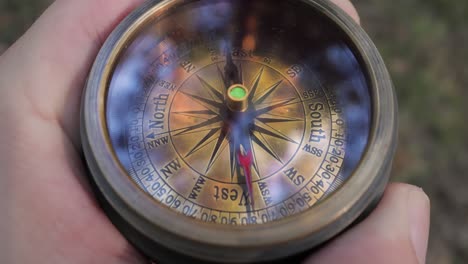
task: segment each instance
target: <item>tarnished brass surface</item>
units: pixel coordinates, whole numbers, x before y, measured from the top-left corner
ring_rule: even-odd
[[[325,1],[284,1],[274,4],[265,0],[249,1],[174,0],[170,1],[151,1],[135,12],[120,25],[105,44],[91,73],[83,103],[83,143],[91,173],[104,207],[124,234],[145,253],[155,258],[170,259],[188,257],[212,261],[233,262],[265,261],[295,254],[325,241],[338,233],[353,221],[381,195],[386,182],[395,144],[396,104],[388,75],[378,53],[361,29],[336,7]],[[238,95],[230,94],[236,86],[245,87],[245,98],[242,89]]]

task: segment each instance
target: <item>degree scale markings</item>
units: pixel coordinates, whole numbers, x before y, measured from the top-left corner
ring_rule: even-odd
[[[307,188],[305,184],[304,187],[296,192],[290,197],[284,200],[279,203],[277,203],[265,208],[253,211],[252,213],[257,214],[260,212],[267,212],[267,218],[271,219],[275,218],[275,215],[268,214],[268,210],[275,208],[274,212],[278,212],[283,211],[283,218],[284,216],[284,208],[288,209],[288,203],[292,202],[300,195],[304,200],[310,200],[303,198],[308,195],[308,192],[302,193]],[[192,209],[191,208],[188,214],[190,214],[194,206],[198,206],[198,208],[202,208],[198,212],[199,214],[203,208],[208,209],[209,215],[209,219],[212,215],[219,215],[218,219],[222,219],[222,214],[226,212],[230,218],[231,214],[236,215],[237,214],[242,219],[242,212],[235,213],[227,211],[219,210],[212,210],[212,208],[208,208],[187,199],[183,199],[186,200],[180,203],[185,204],[189,203],[193,204]],[[283,117],[262,117],[259,121],[264,121],[263,123],[275,122],[278,123],[285,122],[300,121],[298,120],[294,120]],[[154,136],[173,133],[179,133],[180,135],[192,133],[199,133],[203,130],[195,131],[183,131],[188,128],[180,128],[180,129],[164,131],[158,134],[154,134]],[[287,102],[287,105],[298,104],[303,104],[309,101],[314,99],[312,98],[308,99],[301,99],[298,101],[289,101],[285,100],[284,102]],[[162,188],[168,188],[171,190],[166,193],[168,194],[175,192],[170,185],[163,185]],[[314,205],[312,204],[316,202],[308,202],[307,208]],[[271,106],[266,106],[265,108],[259,109],[265,111],[269,107],[271,108]],[[323,167],[323,162],[325,162],[325,157],[319,167],[319,168]],[[160,177],[156,180],[162,180],[164,183],[164,179]],[[193,114],[197,115],[199,113],[184,113],[187,114]],[[204,113],[208,116],[209,112],[205,111]],[[294,213],[294,211],[286,214],[287,215]],[[179,211],[182,211],[182,204]],[[218,213],[211,213],[215,211],[220,212]],[[328,96],[328,91],[324,94]],[[163,194],[162,198],[166,197],[169,195],[164,196]],[[205,131],[210,131],[210,129],[206,129]],[[145,139],[144,138],[142,142],[143,144]],[[327,153],[329,152],[329,148],[326,152]],[[163,203],[167,204],[164,200]],[[177,114],[183,114],[182,112]],[[178,193],[178,197],[181,197]],[[169,203],[168,206],[172,206]],[[313,178],[309,181],[311,182]],[[273,90],[270,92],[273,93]],[[174,201],[171,203],[174,204]],[[279,82],[277,86],[279,86]],[[178,199],[180,198],[176,198],[176,200]],[[202,212],[206,212],[205,210]],[[191,76],[187,77],[188,78]],[[301,209],[304,210],[306,209]]]
[[[280,208],[280,210],[281,210],[281,209]]]
[[[268,218],[275,218],[274,214],[273,216],[268,215]],[[275,207],[276,206],[277,206],[276,204],[275,206],[272,206],[265,209],[270,209]],[[280,211],[281,209],[282,208],[279,209]],[[285,207],[281,207],[283,208]],[[276,211],[278,211],[277,209]],[[284,213],[283,214],[284,216]]]

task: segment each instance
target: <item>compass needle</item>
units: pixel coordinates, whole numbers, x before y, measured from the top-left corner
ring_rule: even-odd
[[[240,75],[242,74],[239,70],[237,66],[234,64],[232,56],[231,51],[227,46],[225,51],[226,55],[226,63],[224,68],[224,72],[225,82],[226,80],[225,86],[228,87],[236,83],[241,83],[240,80],[241,79]]]
[[[240,61],[238,66],[239,76],[239,80],[238,80],[240,84],[244,84],[244,78],[242,64]]]
[[[286,257],[286,262],[299,262],[287,258],[312,248],[339,234],[380,198],[387,181],[396,139],[396,104],[391,84],[381,58],[363,31],[328,0],[299,0],[277,1],[260,0],[242,1],[155,0],[148,1],[119,25],[104,44],[90,73],[83,96],[81,133],[84,152],[96,193],[105,211],[122,234],[139,250],[157,263],[269,263]]]
[[[245,180],[249,195],[252,207],[254,207],[254,198],[253,193],[252,180],[251,169],[253,164],[253,160],[252,151],[250,150],[247,152],[242,144],[240,147],[238,153],[238,159],[239,163],[243,170],[245,176]]]

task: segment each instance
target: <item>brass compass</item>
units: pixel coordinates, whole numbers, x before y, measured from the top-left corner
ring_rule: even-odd
[[[137,248],[150,257],[163,262],[184,261],[241,263],[277,260],[296,255],[322,243],[341,232],[378,201],[386,184],[394,150],[396,134],[396,103],[390,80],[382,60],[366,35],[348,16],[331,3],[321,0],[256,1],[172,0],[168,1],[149,1],[123,21],[108,39],[95,62],[88,81],[82,107],[82,138],[86,157],[97,194],[106,212],[117,227]]]

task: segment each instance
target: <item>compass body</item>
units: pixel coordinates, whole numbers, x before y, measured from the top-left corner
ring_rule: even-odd
[[[301,253],[335,236],[374,206],[382,194],[388,179],[396,138],[396,103],[390,79],[383,63],[374,46],[362,30],[337,7],[326,1],[291,0],[278,2],[259,0],[253,1],[173,0],[169,1],[149,1],[124,20],[110,36],[98,56],[89,77],[82,105],[82,141],[93,184],[104,209],[117,227],[137,248],[150,257],[161,261],[188,260],[192,261],[241,263],[277,260]]]

